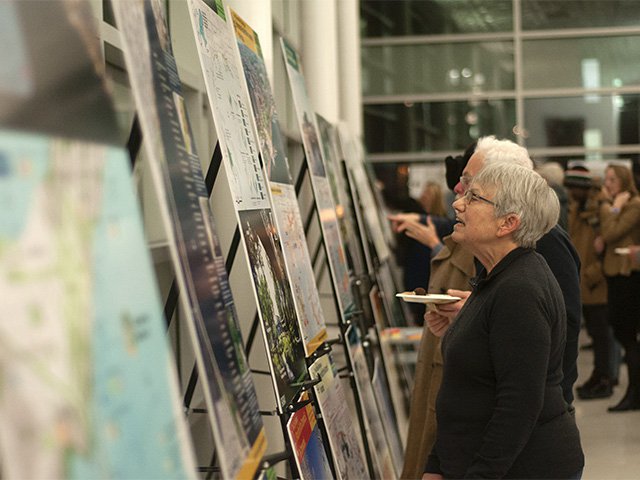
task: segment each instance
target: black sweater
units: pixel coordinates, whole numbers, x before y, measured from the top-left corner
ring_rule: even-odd
[[[487,277],[484,271],[477,280],[473,293],[444,337],[442,343],[444,370],[436,407],[438,424],[436,443],[427,463],[426,472],[442,473],[447,478],[568,478],[582,468],[584,459],[574,418],[568,411],[562,392],[562,363],[566,332],[565,308],[560,288],[544,259],[531,249],[517,248],[506,256]]]

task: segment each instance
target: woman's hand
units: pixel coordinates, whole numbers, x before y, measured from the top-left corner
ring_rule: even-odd
[[[597,236],[594,240],[594,247],[595,251],[598,255],[602,254],[605,248],[605,243],[602,237],[603,236]]]
[[[407,220],[398,225],[396,231],[399,232],[403,232],[409,237],[417,241],[430,248],[432,248],[438,244],[441,243],[436,231],[435,227],[429,215],[427,217],[427,225],[423,225],[419,221]]]
[[[617,209],[618,211],[628,202],[631,197],[631,196],[630,192],[626,191],[625,191],[618,193],[615,197],[613,201],[612,206],[613,209]]]
[[[422,477],[422,480],[443,480],[444,478],[442,475],[434,473],[424,473]]]
[[[449,319],[445,316],[441,315],[435,311],[428,311],[424,316],[425,323],[426,323],[430,331],[437,337],[441,337],[445,334],[451,323]]]
[[[460,300],[453,303],[437,305],[436,311],[441,315],[447,317],[451,322],[455,318],[464,305],[471,293],[471,291],[465,291],[454,289],[448,289],[446,294],[453,296],[462,298]]]
[[[421,216],[417,213],[399,213],[395,214],[391,214],[386,217],[391,221],[392,228],[394,232],[399,232],[398,227],[403,223],[407,221],[419,222]]]

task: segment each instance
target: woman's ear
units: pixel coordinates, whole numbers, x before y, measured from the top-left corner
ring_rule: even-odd
[[[519,216],[514,213],[509,213],[502,218],[498,228],[497,236],[502,237],[510,234],[514,232],[520,225],[521,221]]]

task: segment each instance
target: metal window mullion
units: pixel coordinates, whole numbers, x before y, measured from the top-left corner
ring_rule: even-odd
[[[522,29],[521,6],[521,0],[513,0],[513,9],[514,41],[514,51],[515,101],[516,123],[512,131],[516,134],[517,141],[520,145],[524,145],[526,134],[526,130],[523,91],[523,64],[522,59],[523,55],[522,48]]]

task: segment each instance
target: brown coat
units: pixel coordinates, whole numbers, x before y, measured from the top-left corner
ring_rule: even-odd
[[[442,378],[442,358],[440,348],[440,339],[432,334],[425,324],[421,343],[419,348],[415,374],[415,382],[411,399],[406,448],[403,469],[401,479],[418,479],[422,477],[427,458],[435,441],[436,429],[435,402]],[[428,291],[432,293],[444,293],[448,288],[470,290],[469,281],[475,274],[474,257],[449,237],[444,238],[444,248],[431,260],[431,272]]]
[[[622,275],[629,276],[632,270],[639,270],[632,267],[629,255],[622,255],[615,253],[615,249],[621,247],[627,247],[640,244],[640,196],[634,196],[623,206],[619,213],[611,212],[611,205],[607,203],[603,204],[600,209],[601,234],[605,242],[604,272],[606,276],[611,276]]]
[[[599,231],[599,219],[600,211],[599,192],[595,192],[586,202],[583,211],[579,210],[578,202],[571,201],[568,214],[569,232],[570,237],[579,255],[581,263],[580,280],[582,305],[602,305],[607,303],[607,287],[601,257],[595,252],[594,241]]]

